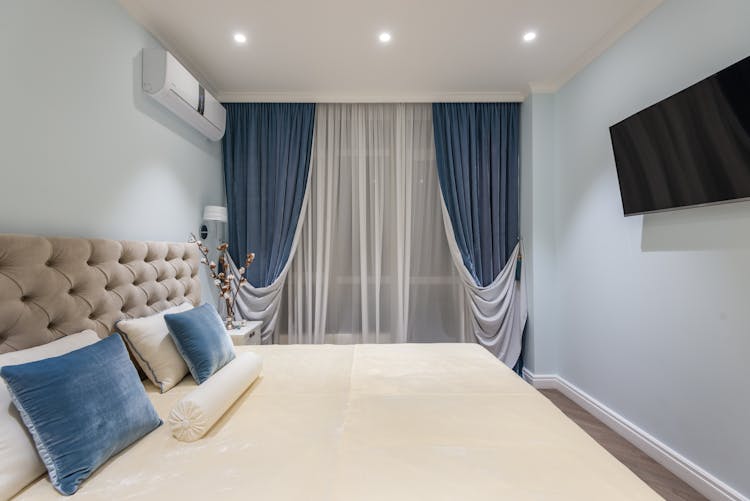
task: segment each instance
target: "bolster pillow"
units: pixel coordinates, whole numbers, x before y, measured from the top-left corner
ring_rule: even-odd
[[[208,431],[258,377],[262,369],[262,358],[255,353],[247,352],[239,355],[223,367],[202,384],[178,402],[169,414],[168,421],[173,436],[180,441],[191,442],[203,437]]]

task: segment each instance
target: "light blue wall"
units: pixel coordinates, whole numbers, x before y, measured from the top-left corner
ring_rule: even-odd
[[[555,323],[557,310],[557,299],[554,230],[552,226],[554,203],[554,96],[549,94],[533,94],[522,104],[521,161],[521,234],[523,242],[523,268],[526,278],[529,313],[525,337],[524,363],[527,368],[537,374],[557,374],[557,332]]]
[[[201,222],[202,207],[207,204],[223,205],[224,195],[219,142],[213,144],[140,91],[140,48],[158,46],[157,42],[137,24],[112,0],[10,0],[0,2],[0,155],[0,231],[60,236],[91,236],[118,239],[185,241]]]
[[[121,239],[184,241],[200,224],[202,205],[224,203],[220,144],[210,142],[140,91],[140,48],[158,46],[157,42],[128,16],[114,0],[11,0],[0,3],[0,93],[2,100],[0,126],[0,232],[14,232],[103,237]]]
[[[750,371],[750,202],[627,218],[623,217],[608,126],[750,54],[750,0],[668,0],[562,88],[554,97],[555,148],[552,221],[558,309],[543,313],[554,317],[559,374],[704,469],[746,495],[750,495],[750,399],[747,387]]]

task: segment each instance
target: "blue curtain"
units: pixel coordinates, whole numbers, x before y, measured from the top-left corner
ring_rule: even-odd
[[[223,157],[228,213],[228,233],[230,254],[236,263],[243,263],[246,252],[255,252],[256,260],[246,273],[249,283],[255,287],[267,287],[280,275],[289,257],[308,179],[313,132],[315,104],[224,103],[227,113],[226,132],[223,139]]]
[[[497,277],[517,244],[519,235],[518,204],[519,164],[519,103],[436,103],[432,106],[437,165],[441,189],[464,264],[479,286],[487,286]]]

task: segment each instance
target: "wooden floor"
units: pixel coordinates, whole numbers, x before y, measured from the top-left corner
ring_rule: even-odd
[[[707,499],[669,471],[606,426],[589,413],[559,392],[555,390],[540,390],[545,396],[601,445],[630,469],[656,492],[667,500],[702,500]]]

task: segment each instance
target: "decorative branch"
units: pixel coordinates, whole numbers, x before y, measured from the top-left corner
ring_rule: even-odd
[[[221,297],[224,299],[227,311],[226,326],[229,330],[234,327],[234,305],[241,286],[247,282],[245,275],[247,269],[253,261],[255,256],[254,253],[247,253],[244,265],[238,269],[240,277],[236,277],[229,268],[228,243],[221,243],[217,248],[219,255],[217,259],[218,263],[210,261],[208,255],[209,249],[191,233],[189,242],[197,245],[202,255],[201,262],[207,266],[211,279],[219,291]]]

